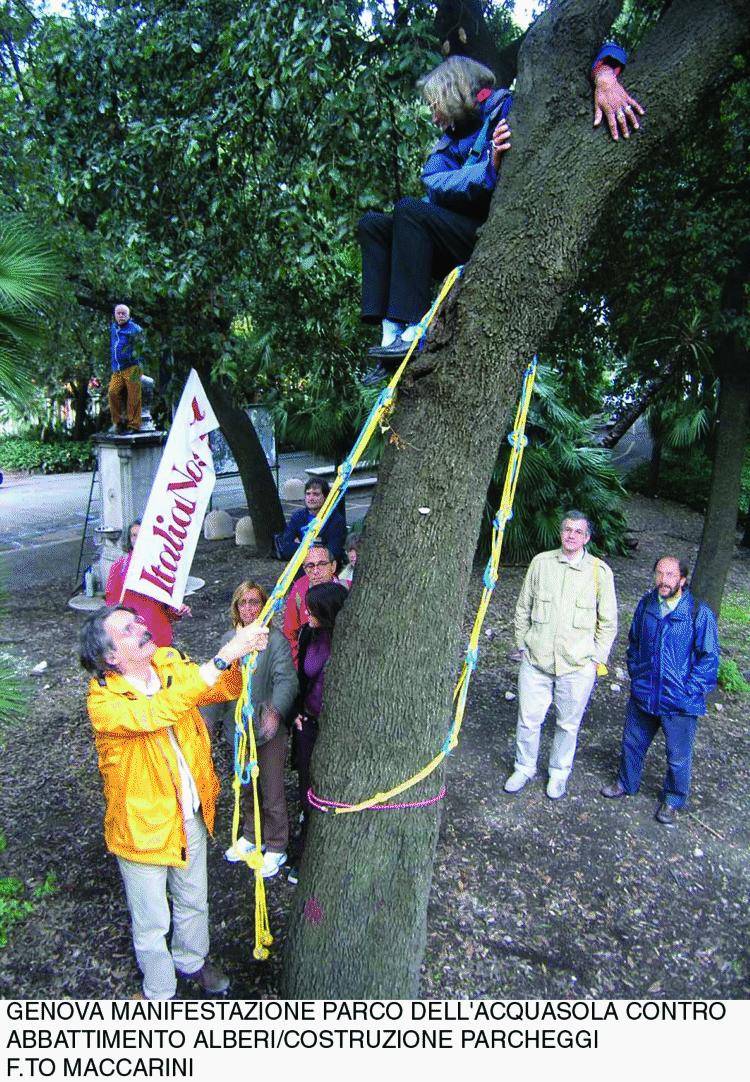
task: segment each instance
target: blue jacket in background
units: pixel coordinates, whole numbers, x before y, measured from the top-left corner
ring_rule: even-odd
[[[142,328],[131,319],[122,327],[112,321],[110,328],[110,354],[112,371],[117,372],[139,363],[134,353],[134,340],[136,336],[143,333]]]
[[[497,124],[508,116],[512,103],[512,95],[509,90],[497,88],[484,101],[477,103],[475,121],[460,131],[448,129],[434,147],[422,171],[421,178],[427,189],[426,200],[449,210],[484,221],[487,217],[492,193],[497,183],[498,175],[493,163],[492,134]],[[600,50],[591,67],[606,59],[614,61],[617,65],[624,66],[627,60],[627,53],[616,42],[606,42]],[[476,160],[468,160],[487,118],[491,119]]]
[[[631,694],[643,711],[656,716],[669,712],[698,716],[706,713],[705,696],[716,687],[719,658],[718,632],[716,619],[708,606],[695,600],[687,589],[674,609],[661,618],[658,592],[655,588],[641,599],[636,609],[629,633],[627,662],[631,683]]]
[[[274,538],[279,557],[288,560],[293,556],[302,538],[305,528],[316,516],[305,507],[293,512],[285,529]],[[346,524],[342,513],[335,508],[317,537],[327,547],[333,559],[342,562],[346,532]]]

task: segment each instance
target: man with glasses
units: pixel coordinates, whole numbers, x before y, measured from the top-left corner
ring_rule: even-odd
[[[295,665],[298,661],[299,637],[302,628],[309,623],[309,614],[306,603],[306,595],[311,586],[332,582],[340,582],[336,576],[336,563],[326,545],[316,541],[311,546],[303,566],[304,575],[293,585],[288,597],[284,616],[283,631],[290,644]]]
[[[117,859],[125,888],[137,961],[143,975],[143,995],[148,999],[174,998],[178,975],[188,980],[204,995],[224,995],[230,980],[208,959],[209,941],[206,856],[208,832],[212,832],[219,784],[212,764],[209,735],[196,707],[237,697],[242,689],[242,675],[235,663],[244,655],[267,647],[269,630],[253,625],[237,628],[231,640],[220,647],[213,659],[197,666],[172,647],[158,648],[142,620],[131,609],[115,606],[101,608],[86,621],[81,631],[80,660],[91,674],[87,702],[104,786],[105,804],[104,834],[107,848]],[[166,944],[171,922],[168,890],[172,897],[171,944]]]
[[[504,784],[505,792],[518,793],[535,774],[542,725],[550,705],[555,704],[556,728],[549,759],[548,797],[555,800],[564,796],[575,753],[579,727],[595,682],[598,666],[605,664],[617,631],[617,606],[612,571],[606,564],[588,554],[586,547],[591,537],[591,524],[583,512],[570,510],[564,517],[560,530],[561,548],[538,554],[530,564],[515,611],[515,633],[521,657],[518,685],[518,714],[514,771]]]

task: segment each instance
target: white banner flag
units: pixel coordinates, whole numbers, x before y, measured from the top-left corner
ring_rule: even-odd
[[[130,563],[124,589],[148,596],[176,609],[182,604],[189,572],[206,510],[215,482],[215,474],[208,434],[219,426],[197,372],[191,370],[176,413],[150,494]]]

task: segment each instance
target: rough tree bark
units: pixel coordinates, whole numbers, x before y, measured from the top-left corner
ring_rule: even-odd
[[[402,781],[432,757],[447,734],[462,616],[485,494],[511,408],[517,399],[523,367],[553,326],[565,295],[573,287],[585,246],[609,198],[687,116],[699,95],[746,37],[748,0],[707,4],[702,0],[675,0],[628,67],[628,89],[650,109],[639,137],[614,145],[603,131],[592,131],[588,67],[621,5],[613,0],[560,0],[529,30],[521,52],[517,96],[512,115],[514,139],[487,223],[462,283],[445,308],[407,386],[401,392],[392,426],[406,444],[386,451],[360,557],[357,586],[340,616],[326,682],[326,699],[313,766],[314,791],[326,798],[352,802]],[[426,912],[439,816],[433,806],[421,810],[313,816],[285,950],[284,993],[293,997],[412,997],[417,992],[426,932]],[[444,777],[439,771],[404,798],[416,801],[436,794]]]
[[[718,616],[735,544],[742,469],[750,431],[750,358],[744,336],[739,329],[730,325],[717,350],[714,363],[720,381],[716,437],[710,491],[699,552],[691,587],[696,596],[707,603]],[[750,245],[745,244],[738,265],[729,275],[723,291],[722,307],[728,321],[744,317],[746,310],[745,292],[750,270]]]

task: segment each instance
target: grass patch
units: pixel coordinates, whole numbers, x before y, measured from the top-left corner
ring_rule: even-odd
[[[745,625],[750,625],[750,597],[742,595],[735,595],[722,601],[720,614],[722,619],[733,623]]]

